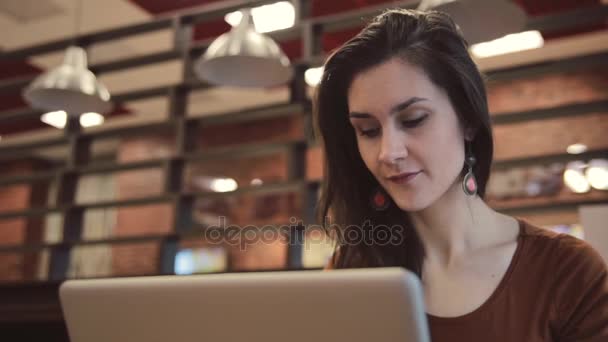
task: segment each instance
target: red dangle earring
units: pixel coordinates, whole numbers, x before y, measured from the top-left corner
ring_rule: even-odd
[[[381,211],[386,210],[390,204],[388,195],[385,192],[381,187],[378,187],[374,192],[373,190],[372,195],[370,203],[372,208],[376,210]]]
[[[471,143],[466,142],[467,152],[465,158],[465,162],[467,166],[468,171],[464,177],[462,185],[465,193],[470,196],[474,196],[477,194],[478,186],[473,172],[473,168],[476,162],[476,160],[472,152],[471,147]]]

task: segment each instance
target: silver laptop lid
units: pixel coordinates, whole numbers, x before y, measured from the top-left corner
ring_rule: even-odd
[[[400,267],[365,269],[333,270],[328,272],[313,271],[215,274],[190,276],[167,276],[66,281],[60,288],[60,297],[72,342],[226,341],[355,342],[383,341],[426,342],[429,338],[421,286],[416,276]]]

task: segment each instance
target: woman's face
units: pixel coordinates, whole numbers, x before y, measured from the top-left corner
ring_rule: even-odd
[[[442,197],[459,180],[464,160],[464,135],[457,116],[445,91],[434,85],[422,70],[398,58],[393,58],[386,62],[356,75],[348,91],[349,120],[356,133],[359,152],[367,167],[400,208],[406,211],[417,211],[425,209]],[[407,175],[396,180],[389,179],[390,176]]]

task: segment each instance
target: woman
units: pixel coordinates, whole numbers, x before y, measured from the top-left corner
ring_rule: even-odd
[[[494,211],[483,200],[492,160],[493,142],[483,79],[467,51],[467,44],[449,17],[439,12],[391,10],[379,16],[361,32],[328,57],[315,100],[315,127],[326,155],[325,174],[318,214],[320,221],[330,217],[333,226],[340,227],[330,232],[340,238],[338,247],[326,269],[393,266],[403,266],[420,276],[424,288],[426,308],[433,341],[608,341],[608,272],[602,258],[585,242],[566,235],[559,235]],[[396,228],[390,231],[392,244],[377,240],[353,241],[353,227],[368,231],[381,226]]]

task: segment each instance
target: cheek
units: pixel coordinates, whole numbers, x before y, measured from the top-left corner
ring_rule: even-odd
[[[430,148],[429,155],[433,156],[434,169],[444,174],[447,173],[452,174],[459,171],[464,161],[464,138],[456,122],[447,122],[442,125],[438,125],[436,129],[432,131],[431,136],[432,134],[431,142],[427,142]]]

